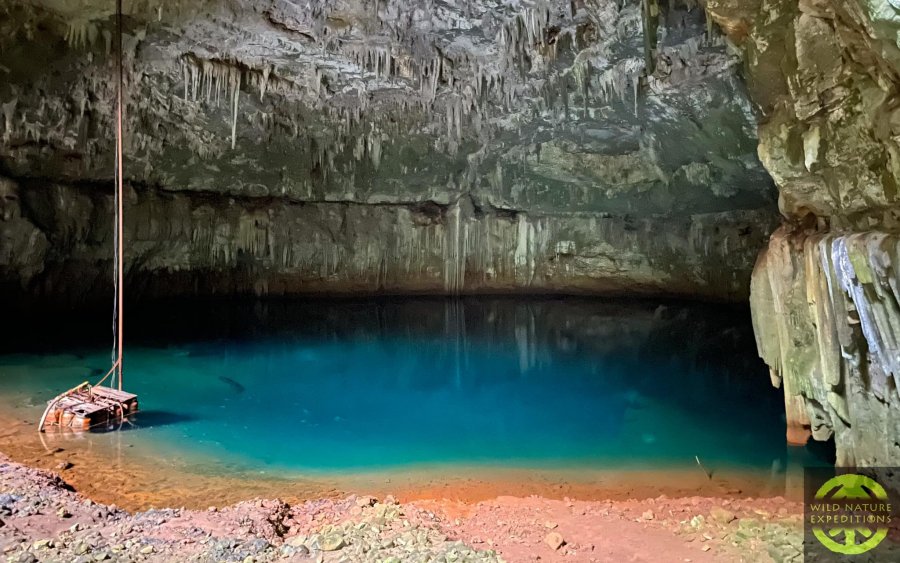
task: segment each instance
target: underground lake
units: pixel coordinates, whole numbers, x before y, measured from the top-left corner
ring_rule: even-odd
[[[453,493],[453,480],[492,481],[491,492],[517,491],[510,483],[546,481],[544,490],[557,482],[580,483],[581,494],[601,494],[610,476],[670,475],[669,486],[688,474],[688,482],[732,474],[739,488],[753,481],[776,481],[770,494],[782,494],[788,462],[826,460],[805,450],[791,456],[784,442],[783,398],[767,381],[765,368],[756,353],[747,310],[736,306],[578,298],[425,298],[172,302],[136,307],[132,314],[126,386],[140,393],[141,411],[118,432],[84,434],[59,432],[39,436],[48,452],[60,447],[66,456],[105,455],[107,466],[116,462],[158,472],[177,488],[192,479],[304,480],[313,495],[319,482],[341,491],[409,480],[450,483],[450,494],[466,495],[466,485]],[[28,328],[6,343],[0,361],[3,414],[34,423],[48,398],[83,380],[102,376],[110,359],[104,320],[79,318],[60,324],[37,340]],[[19,441],[36,445],[38,434],[28,425]],[[641,492],[640,478],[629,491]]]

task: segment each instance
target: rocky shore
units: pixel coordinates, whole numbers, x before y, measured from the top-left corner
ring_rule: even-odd
[[[486,502],[466,503],[437,500],[399,504],[391,497],[352,496],[338,500],[313,500],[291,505],[279,500],[250,500],[229,506],[195,510],[180,508],[152,509],[133,513],[83,497],[54,472],[26,467],[0,455],[0,551],[7,562],[62,561],[85,563],[96,561],[229,561],[252,562],[285,561],[442,561],[661,561],[795,561],[801,558],[801,523],[798,504],[780,499],[659,498],[646,500],[600,501],[552,500],[534,496],[526,498],[500,497]]]

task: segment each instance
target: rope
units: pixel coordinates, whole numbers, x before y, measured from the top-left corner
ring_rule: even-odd
[[[107,373],[100,380],[96,382],[93,386],[99,386],[108,378],[115,372],[117,371],[118,365],[118,361],[115,361],[113,365]]]
[[[124,228],[123,205],[123,63],[123,45],[122,37],[123,31],[122,0],[116,0],[117,52],[117,100],[116,123],[116,161],[115,168],[116,190],[115,200],[117,225],[114,239],[115,253],[114,260],[115,264],[114,285],[116,293],[116,299],[114,309],[114,327],[113,331],[115,343],[113,370],[117,371],[118,389],[122,391],[123,383],[123,321],[124,297],[123,293],[124,277]]]
[[[116,156],[114,166],[115,189],[114,194],[114,205],[116,209],[116,226],[114,230],[113,275],[114,297],[113,303],[112,326],[113,341],[111,353],[112,366],[109,372],[94,385],[99,386],[115,372],[119,390],[122,390],[123,338],[123,286],[124,278],[123,271],[124,265],[123,255],[124,231],[123,208],[123,152],[122,148],[123,124],[123,59],[122,36],[122,0],[116,0],[116,16],[117,38],[116,44],[117,58],[116,63],[117,85],[116,134]]]

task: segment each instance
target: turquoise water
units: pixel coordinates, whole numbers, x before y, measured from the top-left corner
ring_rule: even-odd
[[[771,388],[765,367],[757,357],[746,310],[681,304],[627,303],[580,299],[469,299],[457,300],[421,299],[362,301],[337,300],[254,303],[161,304],[130,310],[127,342],[126,389],[139,394],[142,410],[126,440],[201,461],[219,460],[234,468],[314,472],[341,472],[432,464],[479,464],[524,467],[650,467],[693,463],[697,455],[708,465],[769,469],[785,456],[781,391]],[[44,401],[54,394],[106,371],[109,359],[105,320],[76,318],[69,324],[59,321],[57,333],[34,341],[26,328],[0,352],[0,394],[16,398],[24,412],[37,419]]]

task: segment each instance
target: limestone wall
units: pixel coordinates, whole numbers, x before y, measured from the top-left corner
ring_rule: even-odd
[[[784,388],[789,440],[801,444],[811,435],[817,439],[835,437],[839,465],[900,465],[900,415],[897,380],[900,355],[900,277],[898,247],[900,204],[897,188],[900,177],[900,10],[886,0],[707,0],[708,11],[744,50],[749,89],[761,113],[759,156],[777,183],[783,222],[756,263],[750,295],[760,354],[771,368],[773,384]]]
[[[277,295],[307,293],[397,293],[548,292],[686,296],[720,300],[739,300],[747,290],[748,269],[773,224],[767,211],[630,219],[586,213],[553,214],[476,208],[468,198],[443,206],[432,204],[390,204],[308,203],[215,197],[190,193],[172,194],[145,188],[128,193],[126,232],[127,285],[132,296],[234,294]],[[8,180],[4,185],[15,198],[6,202],[6,219],[0,218],[0,236],[9,243],[0,257],[0,278],[15,280],[7,296],[32,293],[36,299],[69,301],[102,300],[108,296],[112,239],[112,198],[89,188],[34,184],[15,192],[16,184]]]
[[[881,232],[843,234],[825,233],[792,234],[782,227],[773,236],[766,251],[761,254],[752,278],[751,303],[759,352],[770,367],[773,384],[784,387],[789,441],[803,444],[810,435],[821,441],[835,436],[839,465],[892,466],[899,456],[900,421],[900,282],[894,266],[900,263],[900,236]]]

